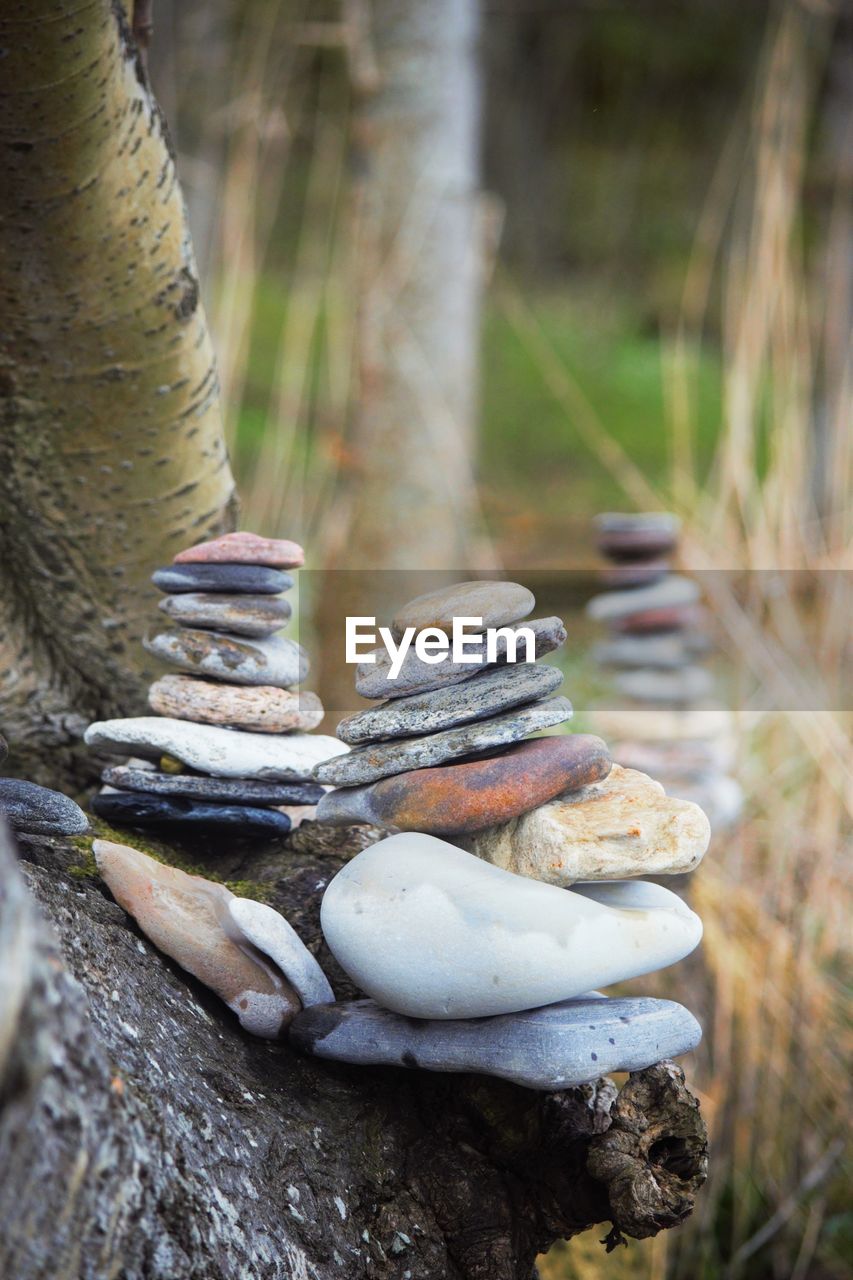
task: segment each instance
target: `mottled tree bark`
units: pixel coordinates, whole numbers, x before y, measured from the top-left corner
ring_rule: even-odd
[[[284,1045],[250,1039],[214,997],[151,947],[95,877],[71,871],[87,854],[70,842],[33,838],[23,846],[22,871],[55,933],[38,918],[3,837],[0,861],[0,1273],[21,1280],[100,1280],[110,1276],[205,1280],[306,1279],[529,1280],[536,1252],[597,1222],[612,1220],[611,1243],[623,1229],[642,1236],[675,1224],[688,1214],[706,1166],[705,1128],[679,1069],[668,1063],[635,1075],[619,1094],[609,1080],[547,1096],[483,1077],[339,1066],[300,1057]],[[273,904],[284,910],[326,966],[339,996],[352,991],[323,948],[317,919],[321,890],[342,862],[316,827],[263,856],[210,853],[211,866],[226,876],[252,875]]]
[[[164,123],[147,85],[121,5],[107,0],[1,0],[0,45],[3,50],[0,115],[3,174],[0,195],[0,721],[12,747],[13,767],[54,784],[70,761],[85,720],[142,706],[144,652],[139,643],[153,600],[147,580],[152,568],[183,546],[229,525],[234,495],[220,417],[217,380],[175,168]]]

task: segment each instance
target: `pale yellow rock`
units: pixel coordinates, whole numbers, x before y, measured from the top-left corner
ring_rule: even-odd
[[[700,863],[710,840],[710,822],[697,804],[667,796],[662,786],[645,774],[614,765],[606,779],[566,794],[509,822],[454,841],[462,847],[486,861],[512,872],[562,887],[581,881],[594,881],[689,872]]]
[[[324,709],[318,696],[312,692],[292,691],[270,686],[239,686],[200,679],[191,676],[168,674],[151,684],[148,697],[150,707],[160,715],[207,724],[235,727],[252,732],[279,733],[296,730],[305,731],[317,727],[323,719]]]

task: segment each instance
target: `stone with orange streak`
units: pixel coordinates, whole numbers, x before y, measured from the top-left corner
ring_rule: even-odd
[[[443,767],[422,768],[388,778],[367,786],[342,788],[327,793],[317,807],[317,820],[342,826],[361,821],[383,827],[441,835],[475,832],[519,816],[561,794],[606,778],[613,762],[604,741],[591,735],[562,735],[524,741],[503,752]]]
[[[276,966],[242,938],[230,918],[229,904],[235,897],[226,887],[157,861],[135,849],[103,840],[94,840],[93,851],[101,875],[117,902],[130,914],[153,944],[216,993],[237,1016],[244,1029],[257,1036],[271,1039],[280,1037],[302,1005],[296,992]]]

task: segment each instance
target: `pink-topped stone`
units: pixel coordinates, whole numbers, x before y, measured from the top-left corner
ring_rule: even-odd
[[[225,563],[257,565],[283,569],[301,567],[304,562],[304,550],[296,543],[288,540],[264,538],[247,530],[230,533],[179,552],[174,558],[174,563]]]

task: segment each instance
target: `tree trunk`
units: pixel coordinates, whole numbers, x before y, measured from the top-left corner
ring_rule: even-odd
[[[175,168],[163,120],[149,90],[120,5],[101,0],[82,6],[70,0],[34,0],[25,7],[1,0],[0,45],[4,52],[0,105],[4,166],[0,195],[0,487],[0,718],[17,770],[53,783],[71,764],[81,728],[90,719],[142,707],[144,655],[139,642],[154,599],[147,576],[178,549],[230,525],[234,488],[222,431],[217,380]]]
[[[0,857],[0,1196],[0,1273],[21,1280],[167,1277],[171,1280],[270,1280],[274,1277],[422,1280],[529,1280],[536,1252],[599,1221],[612,1219],[611,1244],[623,1229],[647,1236],[687,1216],[706,1164],[704,1125],[678,1068],[666,1063],[632,1076],[619,1095],[608,1081],[547,1095],[481,1077],[337,1066],[299,1057],[285,1045],[252,1040],[217,1000],[154,949],[82,865],[88,856],[70,841],[32,838],[24,848],[23,874],[56,932],[55,939],[38,920],[4,837]],[[310,825],[281,848],[246,862],[233,853],[212,857],[212,869],[233,878],[249,874],[320,956],[340,996],[352,990],[321,944],[317,912],[322,889],[341,864],[341,853],[328,853],[330,831]]]

